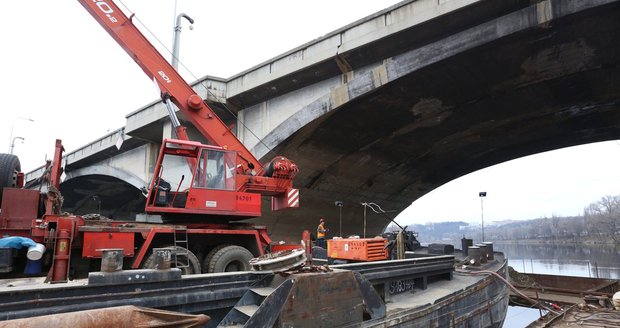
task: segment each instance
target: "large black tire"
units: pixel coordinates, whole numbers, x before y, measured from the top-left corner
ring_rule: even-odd
[[[189,267],[181,267],[182,273],[184,275],[193,274],[197,274],[201,273],[201,267],[200,262],[196,256],[196,255],[182,247],[176,245],[175,250],[177,255],[175,258],[174,252],[171,260],[171,267],[176,267],[179,265],[184,265],[188,263],[188,261],[185,257],[186,253],[189,260]],[[152,251],[150,254],[140,267],[147,269],[155,269],[155,255]],[[172,248],[172,246],[168,246],[168,248]],[[177,258],[178,262],[174,260]]]
[[[17,174],[21,171],[21,167],[20,162],[17,156],[10,154],[0,154],[0,204],[1,204],[3,189],[6,187],[17,187]]]
[[[251,267],[249,260],[254,257],[250,251],[240,246],[232,245],[221,248],[217,251],[210,260],[208,272],[212,273],[223,272],[250,271]]]
[[[220,250],[225,247],[232,246],[231,244],[222,244],[217,246],[216,246],[208,252],[202,262],[202,272],[205,273],[211,273],[209,270],[209,266],[212,259],[216,253]]]

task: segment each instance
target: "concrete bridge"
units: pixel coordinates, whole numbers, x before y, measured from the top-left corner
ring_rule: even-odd
[[[371,201],[398,212],[429,191],[449,181],[482,168],[527,155],[570,146],[620,138],[620,2],[612,0],[549,0],[541,1],[519,0],[408,0],[335,31],[225,80],[207,76],[193,86],[218,112],[250,150],[265,162],[278,153],[296,161],[302,170],[295,184],[301,189],[301,209],[276,214],[265,208],[263,217],[255,220],[269,226],[274,238],[296,240],[303,229],[315,230],[319,215],[327,217],[333,232],[338,234],[338,210],[333,201],[344,201],[342,234],[363,233],[363,202]],[[157,101],[127,115],[126,126],[66,155],[66,179],[61,189],[65,198],[65,209],[79,213],[98,212],[119,219],[140,213],[145,200],[138,189],[148,184],[161,139],[172,135],[162,102]],[[377,234],[389,223],[382,215],[368,215],[368,235]],[[34,178],[41,172],[31,172],[27,177]],[[193,130],[193,138],[204,140]],[[115,146],[122,139],[120,150]]]

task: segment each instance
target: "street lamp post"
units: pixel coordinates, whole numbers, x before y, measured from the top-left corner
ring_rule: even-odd
[[[365,202],[364,202],[360,204],[364,206],[364,216],[363,233],[363,238],[366,238],[366,234],[367,216],[367,208],[368,204]]]
[[[178,72],[178,62],[179,50],[180,38],[182,18],[186,19],[192,24],[194,23],[194,20],[185,13],[180,13],[176,19],[176,24],[174,28],[173,46],[171,64]],[[190,30],[193,29],[193,25],[189,26]]]
[[[20,117],[14,117],[11,126],[10,136],[9,140],[10,142],[9,146],[10,152],[11,155],[13,152],[14,142],[15,138],[13,138],[14,128],[16,119],[17,120],[25,120],[30,122],[34,122],[34,120],[30,118]],[[22,140],[23,141],[24,139],[20,137]]]
[[[482,242],[486,241],[485,240],[484,231],[484,224],[483,205],[483,198],[486,197],[487,193],[485,192],[479,192],[479,195],[481,203],[481,215],[482,233]]]
[[[17,136],[18,137],[13,137],[11,142],[10,149],[10,154],[13,154],[15,144],[15,140],[18,139],[19,139],[23,142],[25,139],[25,138]]]
[[[187,15],[182,13],[177,16],[176,21],[175,28],[174,26],[173,45],[171,64],[174,69],[178,71],[178,63],[179,49],[182,18],[186,18],[192,25],[194,22],[194,20]],[[181,125],[179,120],[176,114],[175,106],[167,96],[164,102],[166,106],[173,130],[176,132]],[[193,29],[194,26],[190,25],[190,29]],[[175,3],[175,14],[176,12],[176,1]]]
[[[339,236],[342,237],[342,212],[343,202],[341,201],[335,201],[335,206],[339,207],[339,215],[340,219],[339,230]]]

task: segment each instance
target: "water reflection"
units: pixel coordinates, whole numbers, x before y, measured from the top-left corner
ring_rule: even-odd
[[[540,318],[540,314],[539,310],[530,308],[518,307],[513,306],[509,306],[508,310],[504,324],[502,328],[522,328],[526,326]]]
[[[553,245],[532,245],[496,243],[495,242],[495,249],[504,252],[509,260],[509,264],[518,271],[531,273],[568,275],[575,276],[620,279],[620,248],[597,246]]]

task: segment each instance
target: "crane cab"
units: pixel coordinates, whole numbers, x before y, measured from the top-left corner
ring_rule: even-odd
[[[186,220],[188,215],[209,215],[225,216],[229,220],[240,220],[260,216],[261,210],[261,195],[257,193],[249,193],[238,190],[237,163],[238,152],[215,146],[205,145],[198,142],[164,139],[150,185],[147,199],[146,212],[150,214],[161,214],[165,217],[176,217],[183,216]]]

